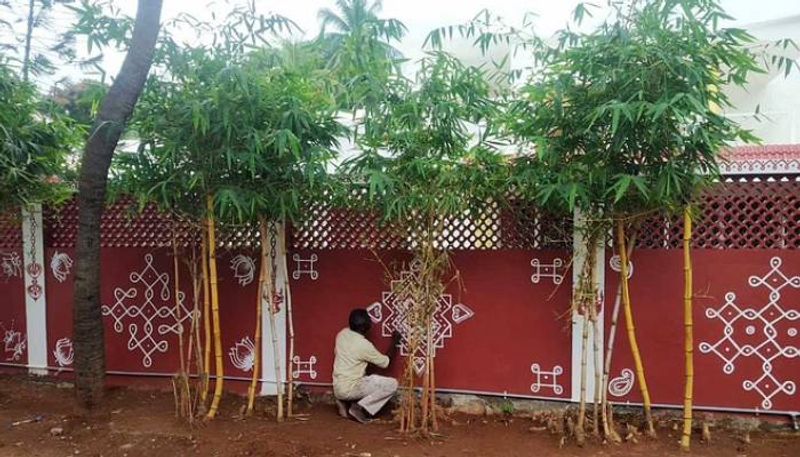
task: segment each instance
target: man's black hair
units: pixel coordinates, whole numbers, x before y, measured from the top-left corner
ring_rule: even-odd
[[[371,326],[371,320],[368,313],[365,309],[353,309],[349,316],[349,328],[353,331],[362,334],[366,334],[370,330]]]

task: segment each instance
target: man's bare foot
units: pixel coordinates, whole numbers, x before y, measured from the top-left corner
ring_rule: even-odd
[[[354,403],[348,410],[350,417],[363,424],[371,422],[366,413],[361,406],[356,403]]]
[[[339,416],[343,418],[348,419],[349,418],[346,404],[343,400],[336,399],[335,401]]]

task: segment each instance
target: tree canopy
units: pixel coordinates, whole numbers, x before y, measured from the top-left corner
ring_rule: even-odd
[[[9,67],[0,63],[0,212],[33,203],[62,201],[71,194],[70,187],[63,182],[67,155],[77,143],[79,131],[68,119],[60,115],[40,99],[33,85],[22,81]]]

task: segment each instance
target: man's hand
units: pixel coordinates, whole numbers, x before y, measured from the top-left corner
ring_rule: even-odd
[[[394,360],[398,352],[398,351],[402,336],[397,330],[392,335],[391,345],[386,355],[389,357],[390,361]]]

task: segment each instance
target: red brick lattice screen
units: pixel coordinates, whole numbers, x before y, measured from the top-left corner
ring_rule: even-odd
[[[764,181],[746,180],[720,183],[707,191],[699,198],[697,218],[694,222],[693,247],[701,249],[800,249],[800,181],[785,179]],[[640,230],[638,246],[642,248],[661,249],[681,249],[683,225],[679,218],[660,216],[647,220]]]
[[[518,206],[511,208],[501,208],[496,204],[487,204],[485,209],[475,213],[452,219],[437,241],[438,245],[453,250],[485,250],[571,247],[571,221],[540,217],[534,209]],[[413,229],[416,224],[407,224],[410,228],[403,228],[396,224],[382,223],[378,216],[368,213],[337,209],[323,203],[312,204],[309,216],[298,222],[292,234],[292,247],[300,249],[352,249],[407,250],[414,247],[420,234]]]
[[[22,248],[22,231],[21,227],[20,216],[6,214],[7,215],[0,216],[0,249],[5,249],[12,250]]]
[[[179,246],[199,246],[201,238],[200,225],[183,220],[173,224],[174,218],[160,211],[153,205],[148,206],[140,213],[133,200],[122,199],[107,207],[102,218],[101,246],[106,247],[168,247],[172,245],[173,229]],[[58,208],[48,208],[44,209],[45,245],[49,247],[64,248],[75,246],[78,224],[78,204],[73,200]],[[225,249],[245,249],[258,247],[258,230],[251,227],[231,227],[219,226],[218,247]]]
[[[703,249],[800,249],[800,180],[785,178],[781,180],[745,180],[720,183],[702,195],[699,199],[692,246]],[[540,216],[534,208],[517,205],[507,209],[488,204],[486,208],[476,215],[453,220],[439,241],[440,245],[455,250],[477,250],[571,248],[571,221]],[[291,236],[291,246],[300,249],[411,249],[415,244],[416,232],[381,223],[376,216],[368,213],[336,209],[325,203],[311,204],[308,217],[296,223]],[[173,225],[171,217],[149,206],[139,215],[131,201],[124,200],[110,205],[103,216],[102,245],[106,247],[171,247]],[[77,204],[73,201],[57,209],[45,209],[45,246],[60,248],[73,247],[77,231]],[[679,218],[660,216],[646,220],[639,234],[639,247],[655,249],[677,249],[681,247],[682,225]],[[220,247],[226,249],[254,249],[258,247],[258,230],[254,227],[228,227],[220,227]],[[0,248],[15,249],[22,245],[22,236],[18,218],[0,218]],[[199,242],[198,226],[181,221],[176,226],[179,245],[186,246]]]

